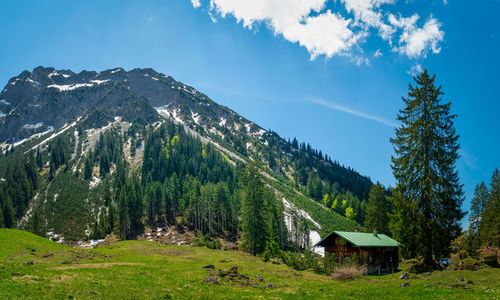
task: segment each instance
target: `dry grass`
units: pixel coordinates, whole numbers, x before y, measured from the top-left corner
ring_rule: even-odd
[[[353,279],[364,274],[366,274],[366,267],[354,265],[343,265],[335,268],[335,270],[329,275],[334,279],[344,281]]]
[[[105,263],[85,264],[80,264],[64,266],[57,266],[50,269],[55,270],[69,270],[73,269],[90,268],[106,268],[114,266],[144,266],[144,264],[142,263],[137,263],[119,262],[116,262],[112,263]]]

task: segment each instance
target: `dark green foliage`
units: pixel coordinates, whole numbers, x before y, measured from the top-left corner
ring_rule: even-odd
[[[492,243],[495,247],[500,247],[500,173],[498,169],[495,169],[492,176],[490,185],[490,189],[488,194],[488,198],[483,213],[481,227],[480,231],[481,233],[481,239],[482,243]]]
[[[456,116],[450,113],[451,103],[441,104],[441,97],[443,93],[440,87],[435,87],[435,76],[430,77],[426,70],[414,78],[417,86],[409,86],[408,98],[402,98],[405,106],[399,113],[397,118],[402,124],[396,130],[396,137],[391,139],[396,153],[392,158],[392,165],[393,173],[397,181],[397,189],[393,222],[394,233],[395,239],[402,243],[402,256],[407,257],[422,255],[427,265],[433,264],[433,256],[440,257],[448,255],[450,242],[460,234],[461,230],[459,222],[464,214],[460,209],[463,198],[462,186],[459,182],[458,174],[455,165],[458,158],[459,144],[453,121]]]
[[[194,245],[198,247],[206,247],[210,249],[216,250],[220,250],[222,248],[222,244],[218,238],[211,238],[203,236],[200,232],[198,234],[194,242]]]
[[[370,230],[377,230],[377,232],[385,234],[389,234],[389,229],[388,225],[389,221],[389,213],[391,209],[390,203],[386,198],[384,189],[381,184],[375,184],[370,191],[369,198],[366,210],[365,227]]]
[[[1,201],[0,204],[0,228],[6,227],[5,226],[5,220],[3,212],[3,208],[1,204]]]
[[[476,185],[473,199],[471,200],[471,204],[469,216],[469,222],[470,220],[468,235],[470,235],[470,239],[471,247],[477,249],[482,245],[481,232],[483,220],[483,216],[486,206],[488,202],[488,189],[483,181],[478,185]]]
[[[5,199],[4,201],[3,199],[3,208],[4,224],[6,228],[14,228],[16,224],[15,213],[13,205],[11,200],[9,196],[7,195]]]
[[[38,188],[38,175],[36,171],[36,165],[34,157],[31,155],[24,159],[18,156],[13,158],[7,166],[5,174],[5,181],[1,185],[0,204],[3,203],[5,224],[8,229],[16,225],[15,219],[20,219],[28,207],[29,202],[32,198],[36,189]],[[13,212],[15,213],[11,213],[11,207]],[[5,207],[7,207],[7,212]],[[12,217],[14,221],[11,220]]]
[[[241,214],[242,220],[242,238],[243,246],[246,250],[255,255],[264,251],[269,235],[269,231],[267,227],[266,210],[266,197],[269,197],[269,192],[266,187],[259,167],[256,163],[252,162],[253,163],[248,163],[244,171],[243,180],[243,189],[242,210]]]

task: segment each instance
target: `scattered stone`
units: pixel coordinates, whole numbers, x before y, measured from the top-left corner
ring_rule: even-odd
[[[248,276],[244,274],[240,274],[239,277],[241,279],[249,280],[250,278]]]
[[[100,295],[101,293],[97,291],[93,290],[90,291],[91,294]]]
[[[21,274],[18,272],[13,272],[12,275],[14,276],[18,276]]]
[[[263,286],[266,288],[272,288],[276,287],[276,284],[272,283],[269,283]]]
[[[467,278],[466,283],[469,284],[474,285],[474,282],[472,280],[468,279]]]
[[[412,275],[410,279],[418,279],[420,278],[416,275]]]
[[[64,260],[60,263],[65,264],[69,264],[71,263],[65,260]]]
[[[408,280],[409,278],[409,277],[408,273],[402,272],[400,277],[398,278],[401,280]]]
[[[256,275],[256,278],[261,282],[265,281],[264,280],[262,276],[260,275]]]
[[[212,264],[210,264],[203,267],[204,268],[211,269],[215,269],[215,266]]]
[[[255,284],[250,285],[254,288],[258,288],[259,286]]]
[[[429,276],[433,273],[431,272],[426,272],[421,275],[425,276]]]
[[[33,265],[34,263],[32,260],[25,263],[28,265]]]
[[[209,277],[204,278],[204,283],[209,284],[218,284],[219,282],[217,277],[213,276],[209,276]]]
[[[402,288],[406,287],[410,285],[410,283],[411,282],[407,281],[403,283],[402,283],[400,287]]]

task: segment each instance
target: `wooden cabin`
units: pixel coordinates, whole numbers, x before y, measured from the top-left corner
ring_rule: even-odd
[[[325,252],[334,253],[340,263],[352,260],[355,253],[359,264],[368,266],[368,273],[375,273],[380,272],[384,273],[393,272],[397,270],[399,258],[398,249],[399,243],[393,239],[383,234],[371,233],[334,231],[317,243],[316,246],[325,247]]]

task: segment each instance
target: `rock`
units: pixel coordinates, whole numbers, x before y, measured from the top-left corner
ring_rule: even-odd
[[[203,268],[215,269],[215,266],[211,264],[204,266]]]
[[[25,263],[28,265],[33,265],[34,263],[32,260]]]
[[[12,275],[14,276],[18,276],[21,274],[18,272],[13,272]]]
[[[250,278],[248,276],[244,274],[240,274],[239,277],[241,279],[249,280]]]
[[[485,246],[484,248],[476,250],[479,256],[481,261],[488,265],[488,266],[495,267],[498,265],[497,259],[498,255],[498,251],[496,248],[489,246]]]
[[[256,275],[256,277],[260,282],[264,281],[263,277],[260,275]]]
[[[65,260],[64,260],[60,263],[65,264],[69,264],[71,263]]]
[[[263,286],[266,288],[272,288],[276,287],[276,284],[272,283],[269,283]]]
[[[407,287],[411,284],[409,283],[411,282],[407,281],[403,283],[402,283],[400,287],[402,288]]]
[[[409,277],[408,273],[402,272],[400,277],[398,278],[401,280],[405,280],[409,279]]]
[[[467,279],[466,282],[468,284],[474,285],[474,282],[471,280]]]
[[[204,283],[209,284],[218,284],[219,282],[217,277],[214,276],[210,276],[203,279]]]
[[[429,276],[433,273],[431,272],[426,272],[421,275],[425,276]]]

